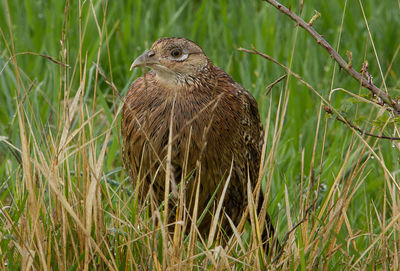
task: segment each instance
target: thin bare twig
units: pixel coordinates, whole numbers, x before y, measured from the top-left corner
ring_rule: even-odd
[[[248,53],[258,55],[278,65],[287,71],[287,73],[298,79],[298,80],[309,88],[327,105],[331,104],[314,88],[299,75],[295,73],[288,67],[287,67],[275,59],[268,55],[264,53],[258,52],[254,46],[252,46],[252,50],[247,49],[243,48],[238,48],[237,50]]]
[[[394,140],[396,141],[400,140],[400,137],[394,137],[382,135],[378,135],[367,132],[355,125],[350,121],[342,116],[337,116],[336,119],[337,120],[343,123],[357,131],[361,134],[377,138],[384,139]],[[324,106],[324,109],[327,113],[332,114],[333,114],[332,110],[330,107],[326,106]]]
[[[283,75],[273,82],[267,86],[267,90],[265,94],[265,96],[268,96],[272,88],[278,83],[287,77],[287,74],[285,74]]]
[[[301,18],[286,7],[277,1],[273,0],[264,0],[276,8],[283,13],[290,17],[298,25],[307,31],[317,42],[320,45],[324,48],[339,65],[342,69],[346,71],[348,74],[361,83],[361,85],[368,89],[375,95],[381,99],[388,107],[392,109],[396,115],[400,115],[400,105],[390,97],[390,95],[373,84],[372,80],[368,80],[368,78],[365,78],[363,73],[360,73],[353,69],[333,48],[311,25],[307,23]]]
[[[59,65],[69,68],[70,66],[67,64],[57,60],[54,58],[50,56],[33,52],[21,52],[12,56],[8,59],[3,67],[0,71],[0,76],[10,61],[17,57],[15,56],[24,55],[30,55],[39,56],[49,60]]]
[[[109,80],[102,69],[101,69],[97,63],[93,62],[93,64],[96,68],[97,70],[104,79],[107,85],[108,84],[110,86],[116,96],[123,102],[124,102],[124,99],[120,94],[117,88],[114,83]]]

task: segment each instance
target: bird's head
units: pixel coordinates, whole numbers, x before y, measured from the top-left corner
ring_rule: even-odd
[[[191,78],[195,78],[205,70],[209,64],[209,60],[200,47],[195,43],[189,40],[182,38],[163,38],[156,41],[152,46],[150,50],[146,50],[143,54],[136,58],[131,67],[131,69],[141,66],[142,67],[148,67],[154,71],[160,80],[170,83],[181,83],[188,82]]]

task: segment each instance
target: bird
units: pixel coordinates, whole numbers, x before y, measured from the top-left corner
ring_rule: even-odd
[[[194,201],[197,192],[198,217],[205,210],[205,214],[198,226],[198,232],[204,237],[208,237],[213,217],[212,211],[221,200],[223,213],[218,225],[224,234],[229,237],[232,233],[229,218],[237,227],[248,205],[248,181],[255,189],[259,172],[264,132],[255,98],[226,72],[212,63],[199,45],[192,41],[184,38],[169,37],[157,39],[151,47],[133,61],[131,69],[139,67],[151,69],[132,83],[124,100],[121,119],[121,133],[123,141],[122,155],[127,172],[132,181],[142,203],[151,200],[159,206],[164,202],[167,176],[171,184],[168,188],[172,195],[168,202],[170,213],[169,221],[173,222],[175,218],[175,208],[179,202],[177,190],[184,185],[184,202],[190,218],[195,207]],[[274,228],[267,213],[263,239],[272,239]],[[264,198],[260,192],[258,211]]]

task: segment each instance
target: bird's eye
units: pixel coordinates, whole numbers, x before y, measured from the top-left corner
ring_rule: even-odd
[[[171,56],[175,57],[176,58],[181,56],[182,55],[182,51],[179,49],[173,49],[171,52]]]

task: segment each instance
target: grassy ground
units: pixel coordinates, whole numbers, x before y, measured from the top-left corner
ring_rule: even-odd
[[[399,162],[400,142],[363,136],[324,112],[320,95],[337,111],[362,129],[371,133],[398,136],[399,119],[380,107],[359,99],[373,100],[369,92],[337,67],[324,50],[303,30],[296,28],[293,22],[263,1],[163,1],[157,0],[93,1],[5,1],[0,2],[0,192],[0,269],[65,270],[97,269],[142,270],[226,270],[255,270],[266,268],[288,270],[359,270],[399,270],[399,259]],[[212,61],[227,71],[256,97],[267,132],[264,191],[269,191],[268,208],[285,249],[281,257],[271,261],[263,257],[258,248],[254,231],[255,224],[248,225],[242,237],[220,248],[218,242],[201,242],[193,233],[187,238],[183,233],[169,243],[157,219],[149,218],[148,209],[139,208],[135,192],[122,167],[119,124],[121,101],[117,93],[124,96],[130,83],[140,71],[129,71],[132,60],[162,36],[181,36],[197,41]],[[307,22],[316,10],[323,15],[313,25],[345,57],[348,51],[352,53],[352,65],[359,71],[364,60],[369,62],[369,71],[376,85],[390,92],[393,97],[399,96],[400,91],[400,4],[397,0],[345,1],[325,1],[306,0],[301,13]],[[289,67],[313,87],[316,92],[291,76],[276,85],[266,97],[266,86],[285,73],[282,68],[260,57],[237,51],[239,47],[250,48],[251,44]],[[300,14],[298,1],[282,1],[285,5]]]

